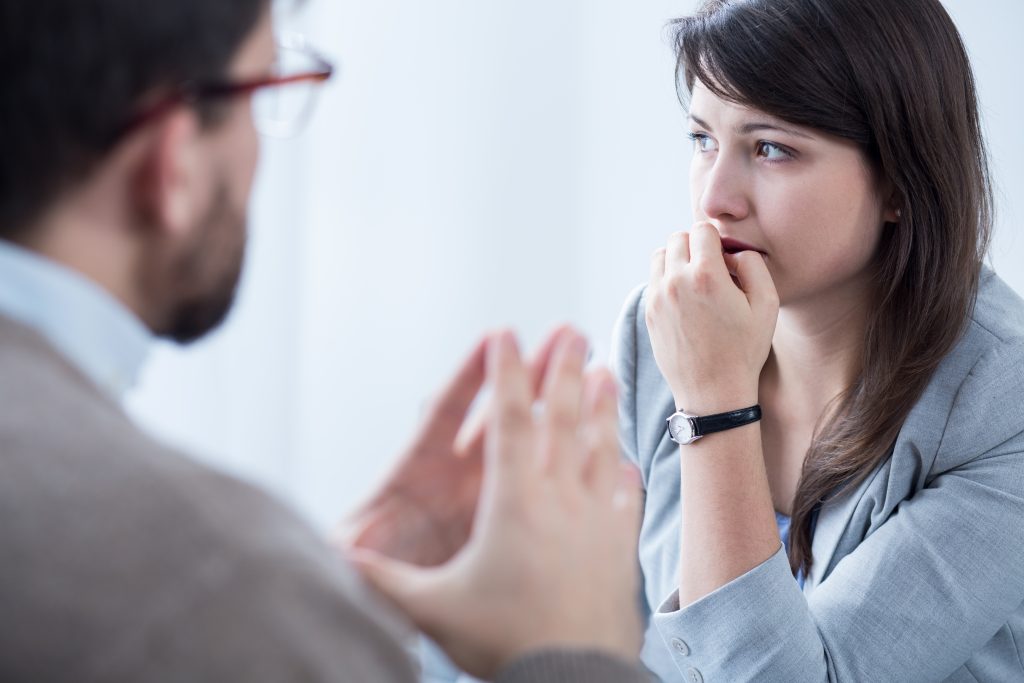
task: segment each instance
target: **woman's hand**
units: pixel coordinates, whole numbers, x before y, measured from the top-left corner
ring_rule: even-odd
[[[709,223],[697,223],[690,233],[681,232],[671,235],[667,247],[656,251],[652,257],[650,282],[646,299],[645,316],[656,361],[672,392],[678,407],[700,415],[739,409],[757,403],[759,375],[769,354],[778,313],[778,296],[762,255],[754,250],[724,255],[719,232]]]

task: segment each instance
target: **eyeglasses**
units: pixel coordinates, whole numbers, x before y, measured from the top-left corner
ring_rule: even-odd
[[[300,36],[289,36],[279,42],[276,60],[270,75],[261,78],[236,82],[186,83],[167,96],[155,102],[138,113],[123,130],[124,135],[182,105],[193,106],[201,102],[252,95],[252,108],[254,125],[259,133],[270,137],[285,138],[293,136],[304,127],[314,107],[319,85],[331,79],[335,67],[314,50]]]

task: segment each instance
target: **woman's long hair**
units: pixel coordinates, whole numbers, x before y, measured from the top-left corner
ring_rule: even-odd
[[[967,53],[955,25],[938,0],[708,0],[694,16],[676,20],[677,81],[684,104],[697,80],[721,98],[855,142],[894,191],[902,218],[884,229],[876,261],[877,297],[864,335],[860,376],[834,403],[814,437],[806,457],[793,506],[789,559],[794,572],[808,572],[813,562],[811,543],[814,512],[829,496],[863,481],[890,453],[902,425],[940,363],[961,337],[973,308],[991,230],[993,206],[986,151],[979,121],[975,84]]]

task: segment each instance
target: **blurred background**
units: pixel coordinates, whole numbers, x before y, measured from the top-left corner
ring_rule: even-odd
[[[319,107],[302,137],[290,141],[267,140],[252,204],[249,258],[235,311],[221,331],[191,348],[158,347],[128,406],[150,429],[201,458],[267,487],[290,501],[318,527],[326,529],[360,501],[387,469],[416,427],[424,405],[485,329],[511,325],[530,349],[557,323],[570,321],[591,336],[597,358],[606,356],[613,323],[629,290],[646,279],[649,253],[691,222],[687,185],[690,145],[673,83],[674,59],[665,24],[695,8],[696,1],[498,0],[307,0],[304,10],[282,16],[285,29],[304,33],[341,67],[339,76],[320,92]],[[991,262],[998,273],[1024,295],[1024,98],[1018,81],[1024,46],[1017,35],[1024,18],[1022,0],[947,0],[974,60],[997,188],[998,224]]]

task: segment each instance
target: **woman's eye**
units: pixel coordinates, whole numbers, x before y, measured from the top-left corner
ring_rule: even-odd
[[[793,158],[793,154],[784,148],[770,142],[763,141],[758,143],[757,150],[757,155],[764,158],[768,161],[784,161]]]
[[[707,135],[699,133],[690,133],[689,136],[691,140],[693,140],[698,150],[699,151],[704,153],[714,151],[714,141]]]

